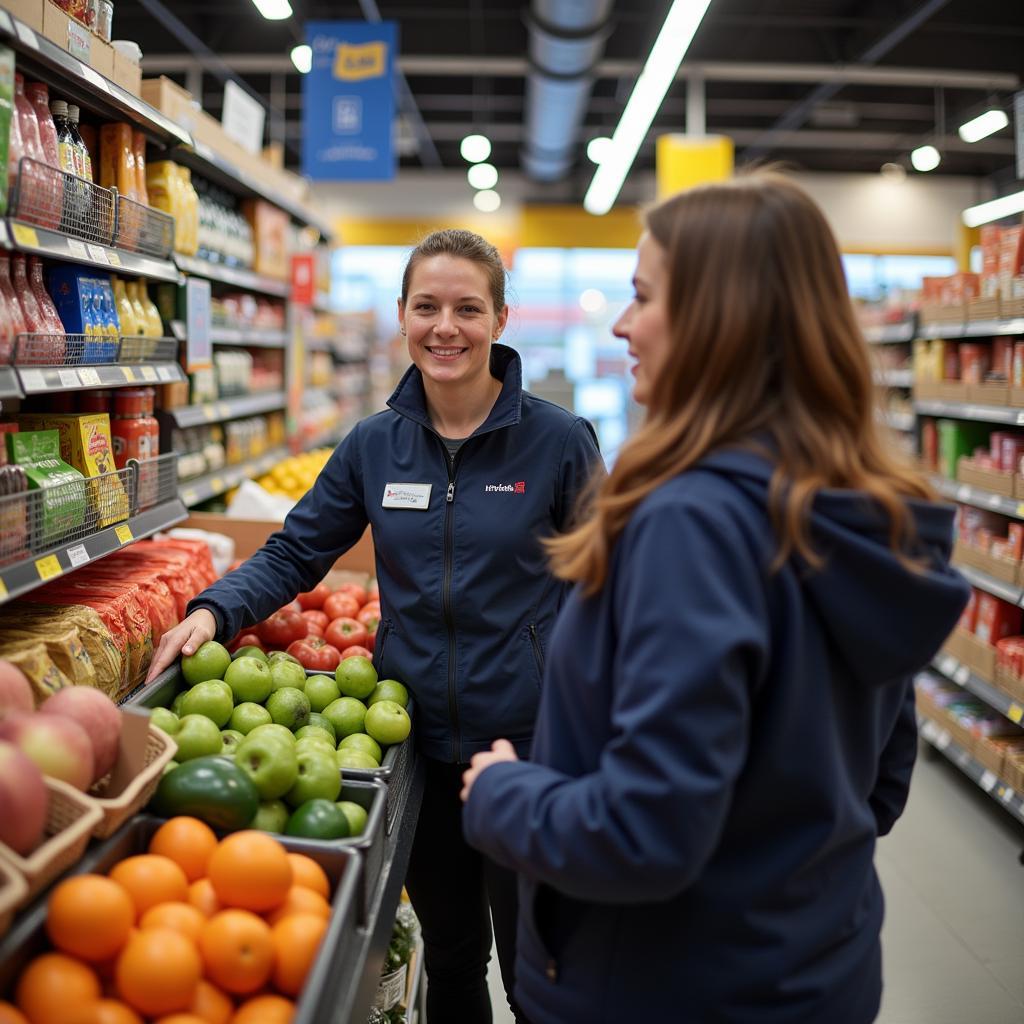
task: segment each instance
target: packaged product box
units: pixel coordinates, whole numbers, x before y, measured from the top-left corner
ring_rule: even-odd
[[[1013,374],[1013,360],[1014,338],[1000,336],[994,338],[992,344],[992,353],[990,373],[1001,380],[1011,381]]]
[[[13,15],[36,32],[43,32],[43,16],[44,0],[4,0],[4,7]]]
[[[996,225],[985,225],[980,228],[980,245],[982,261],[981,278],[981,297],[989,298],[997,296],[999,288],[999,268],[1001,244],[1001,228]]]
[[[31,542],[38,551],[57,544],[69,531],[82,527],[86,511],[86,492],[83,474],[61,459],[59,435],[56,430],[40,430],[6,434],[9,461],[22,467],[26,476],[29,490],[39,490],[43,492],[38,508],[38,520],[30,523]]]
[[[94,33],[91,42],[91,65],[93,69],[106,78],[112,81],[114,77],[114,57],[116,52],[110,44]]]
[[[1024,436],[1018,435],[1003,436],[1001,443],[999,467],[1004,472],[1016,472],[1021,458],[1024,454]]]
[[[253,229],[254,257],[254,271],[281,279],[289,278],[288,237],[289,217],[285,212],[263,200],[247,200],[242,203],[243,213]]]
[[[937,427],[939,438],[939,456],[940,472],[949,479],[956,479],[958,461],[962,457],[971,455],[976,447],[986,444],[990,428],[983,424],[948,420],[937,420]]]
[[[142,80],[140,90],[142,99],[187,130],[191,131],[193,118],[198,106],[190,93],[175,82],[164,76],[158,78]]]
[[[43,643],[51,659],[73,685],[97,686],[97,678],[95,668],[76,626],[57,627],[53,622],[37,623],[34,627],[15,627],[4,624],[0,627],[0,658],[6,658],[8,649],[31,643]]]
[[[1018,225],[1002,229],[1000,236],[999,272],[1001,299],[1008,300],[1018,297],[1014,294],[1014,279],[1024,274],[1024,227]]]
[[[991,350],[989,346],[975,343],[960,343],[959,348],[959,357],[961,369],[961,379],[968,384],[981,384],[989,372],[991,364]]]
[[[82,18],[69,17],[69,13],[48,0],[44,0],[42,34],[63,49],[91,66],[92,62],[92,41],[97,37],[84,25],[85,2],[79,3],[75,0],[71,13],[81,9]]]
[[[977,621],[978,618],[979,592],[972,587],[969,600],[958,622],[958,627],[968,632],[972,633],[976,633]]]
[[[978,602],[978,617],[975,634],[983,642],[994,646],[1000,639],[1020,633],[1022,622],[1022,609],[987,593],[981,593]]]
[[[1008,539],[1010,555],[1013,559],[1018,560],[1024,559],[1024,524],[1018,523],[1010,523],[1008,526]]]
[[[139,97],[141,93],[142,72],[140,64],[131,60],[118,50],[114,49],[113,82],[134,96]]]

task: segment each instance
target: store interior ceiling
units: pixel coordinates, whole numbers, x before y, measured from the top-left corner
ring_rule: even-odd
[[[221,116],[225,76],[233,75],[266,103],[269,139],[283,145],[286,165],[298,170],[302,124],[302,79],[289,56],[311,20],[394,20],[399,24],[398,153],[403,178],[465,169],[459,142],[470,132],[485,134],[493,143],[490,160],[500,172],[520,175],[529,201],[581,201],[594,172],[585,152],[591,138],[611,135],[671,3],[665,0],[292,0],[293,16],[283,21],[266,21],[247,0],[128,0],[117,3],[117,36],[140,42],[145,76],[165,74],[187,87],[213,116]],[[982,178],[998,193],[1014,182],[1013,95],[1024,85],[1024,0],[713,0],[633,166],[636,173],[653,170],[655,136],[690,129],[733,137],[737,163],[778,160],[799,171],[878,172],[884,164],[899,164],[911,173],[909,155],[918,146],[934,144],[943,156],[938,173]],[[958,137],[958,125],[992,106],[1010,114],[1010,126],[972,145]],[[553,45],[550,26],[568,28],[570,46]]]

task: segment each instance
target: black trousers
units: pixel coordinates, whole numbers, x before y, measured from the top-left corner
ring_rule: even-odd
[[[462,830],[462,805],[459,797],[465,765],[443,763],[426,759],[424,795],[405,885],[421,925],[425,951],[427,1024],[491,1024],[492,1013],[486,977],[492,942],[492,926],[505,992],[517,1021],[526,1022],[513,1000],[517,904],[517,881],[515,873],[495,864],[464,842]]]

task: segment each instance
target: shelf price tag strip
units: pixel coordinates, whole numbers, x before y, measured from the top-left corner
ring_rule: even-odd
[[[40,579],[45,581],[56,577],[62,574],[63,570],[56,555],[50,555],[34,561]]]

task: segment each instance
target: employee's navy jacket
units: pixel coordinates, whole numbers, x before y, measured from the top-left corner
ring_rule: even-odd
[[[965,606],[969,588],[948,565],[953,513],[949,507],[912,502],[924,572],[909,571],[890,550],[887,528],[862,494],[825,490],[812,505],[813,540],[827,561],[822,572],[800,569],[795,558],[773,575],[769,568],[778,548],[766,509],[771,466],[757,455],[734,451],[716,455],[657,489],[640,505],[614,549],[606,586],[591,600],[571,594],[552,636],[532,763],[498,763],[480,774],[464,812],[464,829],[469,842],[521,875],[516,995],[531,1024],[667,1021],[700,1024],[865,1024],[877,1015],[882,984],[879,939],[884,902],[873,864],[876,837],[887,833],[903,809],[917,747],[911,677],[935,653]]]
[[[389,400],[389,409],[360,422],[337,448],[312,488],[258,553],[192,601],[188,611],[207,606],[218,619],[218,638],[229,638],[315,585],[371,524],[383,608],[374,657],[381,677],[397,678],[408,686],[415,700],[419,749],[432,758],[460,763],[505,735],[525,753],[529,749],[538,705],[545,648],[567,588],[551,578],[538,540],[568,526],[578,493],[600,458],[593,431],[588,422],[522,390],[520,356],[504,345],[492,346],[492,372],[504,385],[488,418],[461,447],[451,467],[444,444],[429,421],[420,371],[411,366]]]

